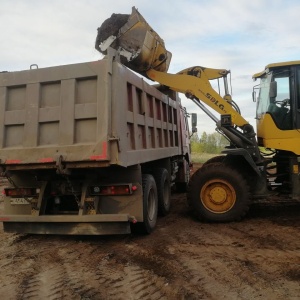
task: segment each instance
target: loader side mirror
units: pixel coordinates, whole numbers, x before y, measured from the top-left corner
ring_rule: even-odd
[[[192,113],[191,116],[192,132],[193,133],[197,132],[197,115],[196,113]]]
[[[270,85],[269,96],[271,98],[276,98],[277,96],[277,83],[276,81],[272,81],[271,83],[270,81]]]
[[[260,84],[256,85],[253,87],[252,95],[252,99],[254,103],[255,102],[257,101],[257,95],[256,90],[259,90]]]

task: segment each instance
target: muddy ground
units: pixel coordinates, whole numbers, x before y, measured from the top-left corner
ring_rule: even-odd
[[[174,194],[171,214],[159,219],[156,230],[150,236],[115,236],[101,237],[21,235],[4,233],[0,222],[0,291],[1,299],[231,299],[300,299],[300,220],[299,215],[300,203],[275,198],[271,203],[262,201],[253,204],[247,218],[241,222],[225,224],[209,224],[201,223],[194,219],[187,208],[185,194]]]

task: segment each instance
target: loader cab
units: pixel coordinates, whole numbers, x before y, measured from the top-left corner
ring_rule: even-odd
[[[299,146],[300,136],[300,60],[291,62],[271,64],[267,66],[264,71],[253,76],[254,79],[260,79],[260,83],[254,87],[253,98],[257,103],[256,111],[257,129],[257,134],[259,145],[265,147],[288,150],[292,146],[284,145],[283,140],[289,139],[291,144],[295,142],[295,138]]]

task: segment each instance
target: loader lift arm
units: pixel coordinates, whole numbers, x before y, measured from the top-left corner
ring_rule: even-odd
[[[99,43],[101,53],[109,47],[117,51],[115,58],[132,70],[177,92],[183,93],[201,109],[215,122],[218,132],[226,137],[230,141],[230,145],[222,152],[227,155],[214,157],[214,160],[208,161],[192,175],[188,185],[187,198],[194,214],[201,220],[207,220],[217,222],[236,221],[241,219],[248,211],[251,197],[261,197],[267,194],[266,167],[267,161],[265,161],[259,150],[254,129],[241,114],[237,105],[232,99],[228,90],[227,76],[230,72],[224,69],[214,69],[197,66],[185,69],[176,74],[167,74],[172,54],[166,50],[164,42],[134,7],[125,25],[121,22],[115,22],[113,14],[107,22],[117,27],[111,31],[112,26],[101,26],[98,30],[98,35],[96,41],[96,47]],[[225,96],[223,98],[212,86],[210,82],[215,79],[224,79]],[[213,111],[217,112],[221,117],[215,115]],[[107,44],[107,40],[113,42]]]
[[[226,136],[231,142],[231,148],[224,151],[225,154],[230,150],[235,155],[243,155],[250,164],[256,169],[256,165],[261,163],[262,159],[258,147],[255,133],[253,128],[241,115],[228,92],[227,83],[227,76],[229,71],[222,69],[215,69],[200,67],[193,67],[183,70],[176,74],[167,73],[170,62],[172,56],[170,52],[166,50],[164,42],[137,10],[133,6],[131,15],[113,15],[102,24],[98,29],[98,34],[96,40],[96,47],[102,54],[106,54],[108,47],[113,48],[118,54],[120,61],[129,68],[136,72],[172,89],[172,90],[183,93],[200,107],[216,124],[219,132]],[[224,78],[225,94],[224,99],[211,87],[210,80]],[[209,106],[214,110],[221,114],[221,123],[219,120],[203,103]]]
[[[216,122],[217,128],[231,141],[231,148],[235,149],[235,153],[243,154],[256,170],[256,165],[262,163],[262,160],[256,139],[254,130],[251,124],[248,123],[234,107],[231,103],[231,97],[228,93],[227,82],[227,76],[230,71],[223,69],[214,69],[197,66],[185,69],[176,74],[172,74],[151,69],[146,72],[147,76],[151,79],[158,82],[163,85],[167,86],[172,90],[183,93],[189,98],[193,100],[205,113],[210,114],[210,112],[202,105],[201,101],[223,116],[228,116],[231,120],[230,124],[224,124],[217,119],[214,115],[208,115]],[[223,78],[225,79],[225,90],[226,94],[223,99],[213,88],[208,80]],[[239,127],[242,131],[238,130],[235,126]],[[223,152],[228,154],[228,149]],[[236,149],[240,149],[237,153]]]

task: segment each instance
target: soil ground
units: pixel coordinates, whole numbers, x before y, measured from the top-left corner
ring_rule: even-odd
[[[149,236],[94,236],[90,237],[74,236],[25,235],[4,233],[0,222],[0,291],[1,299],[231,299],[300,299],[300,220],[299,215],[300,203],[281,199],[274,199],[270,202],[262,201],[253,204],[248,215],[242,222],[222,224],[214,224],[202,223],[193,218],[187,207],[185,194],[173,194],[173,203],[171,213],[167,216],[159,219],[156,230]]]

